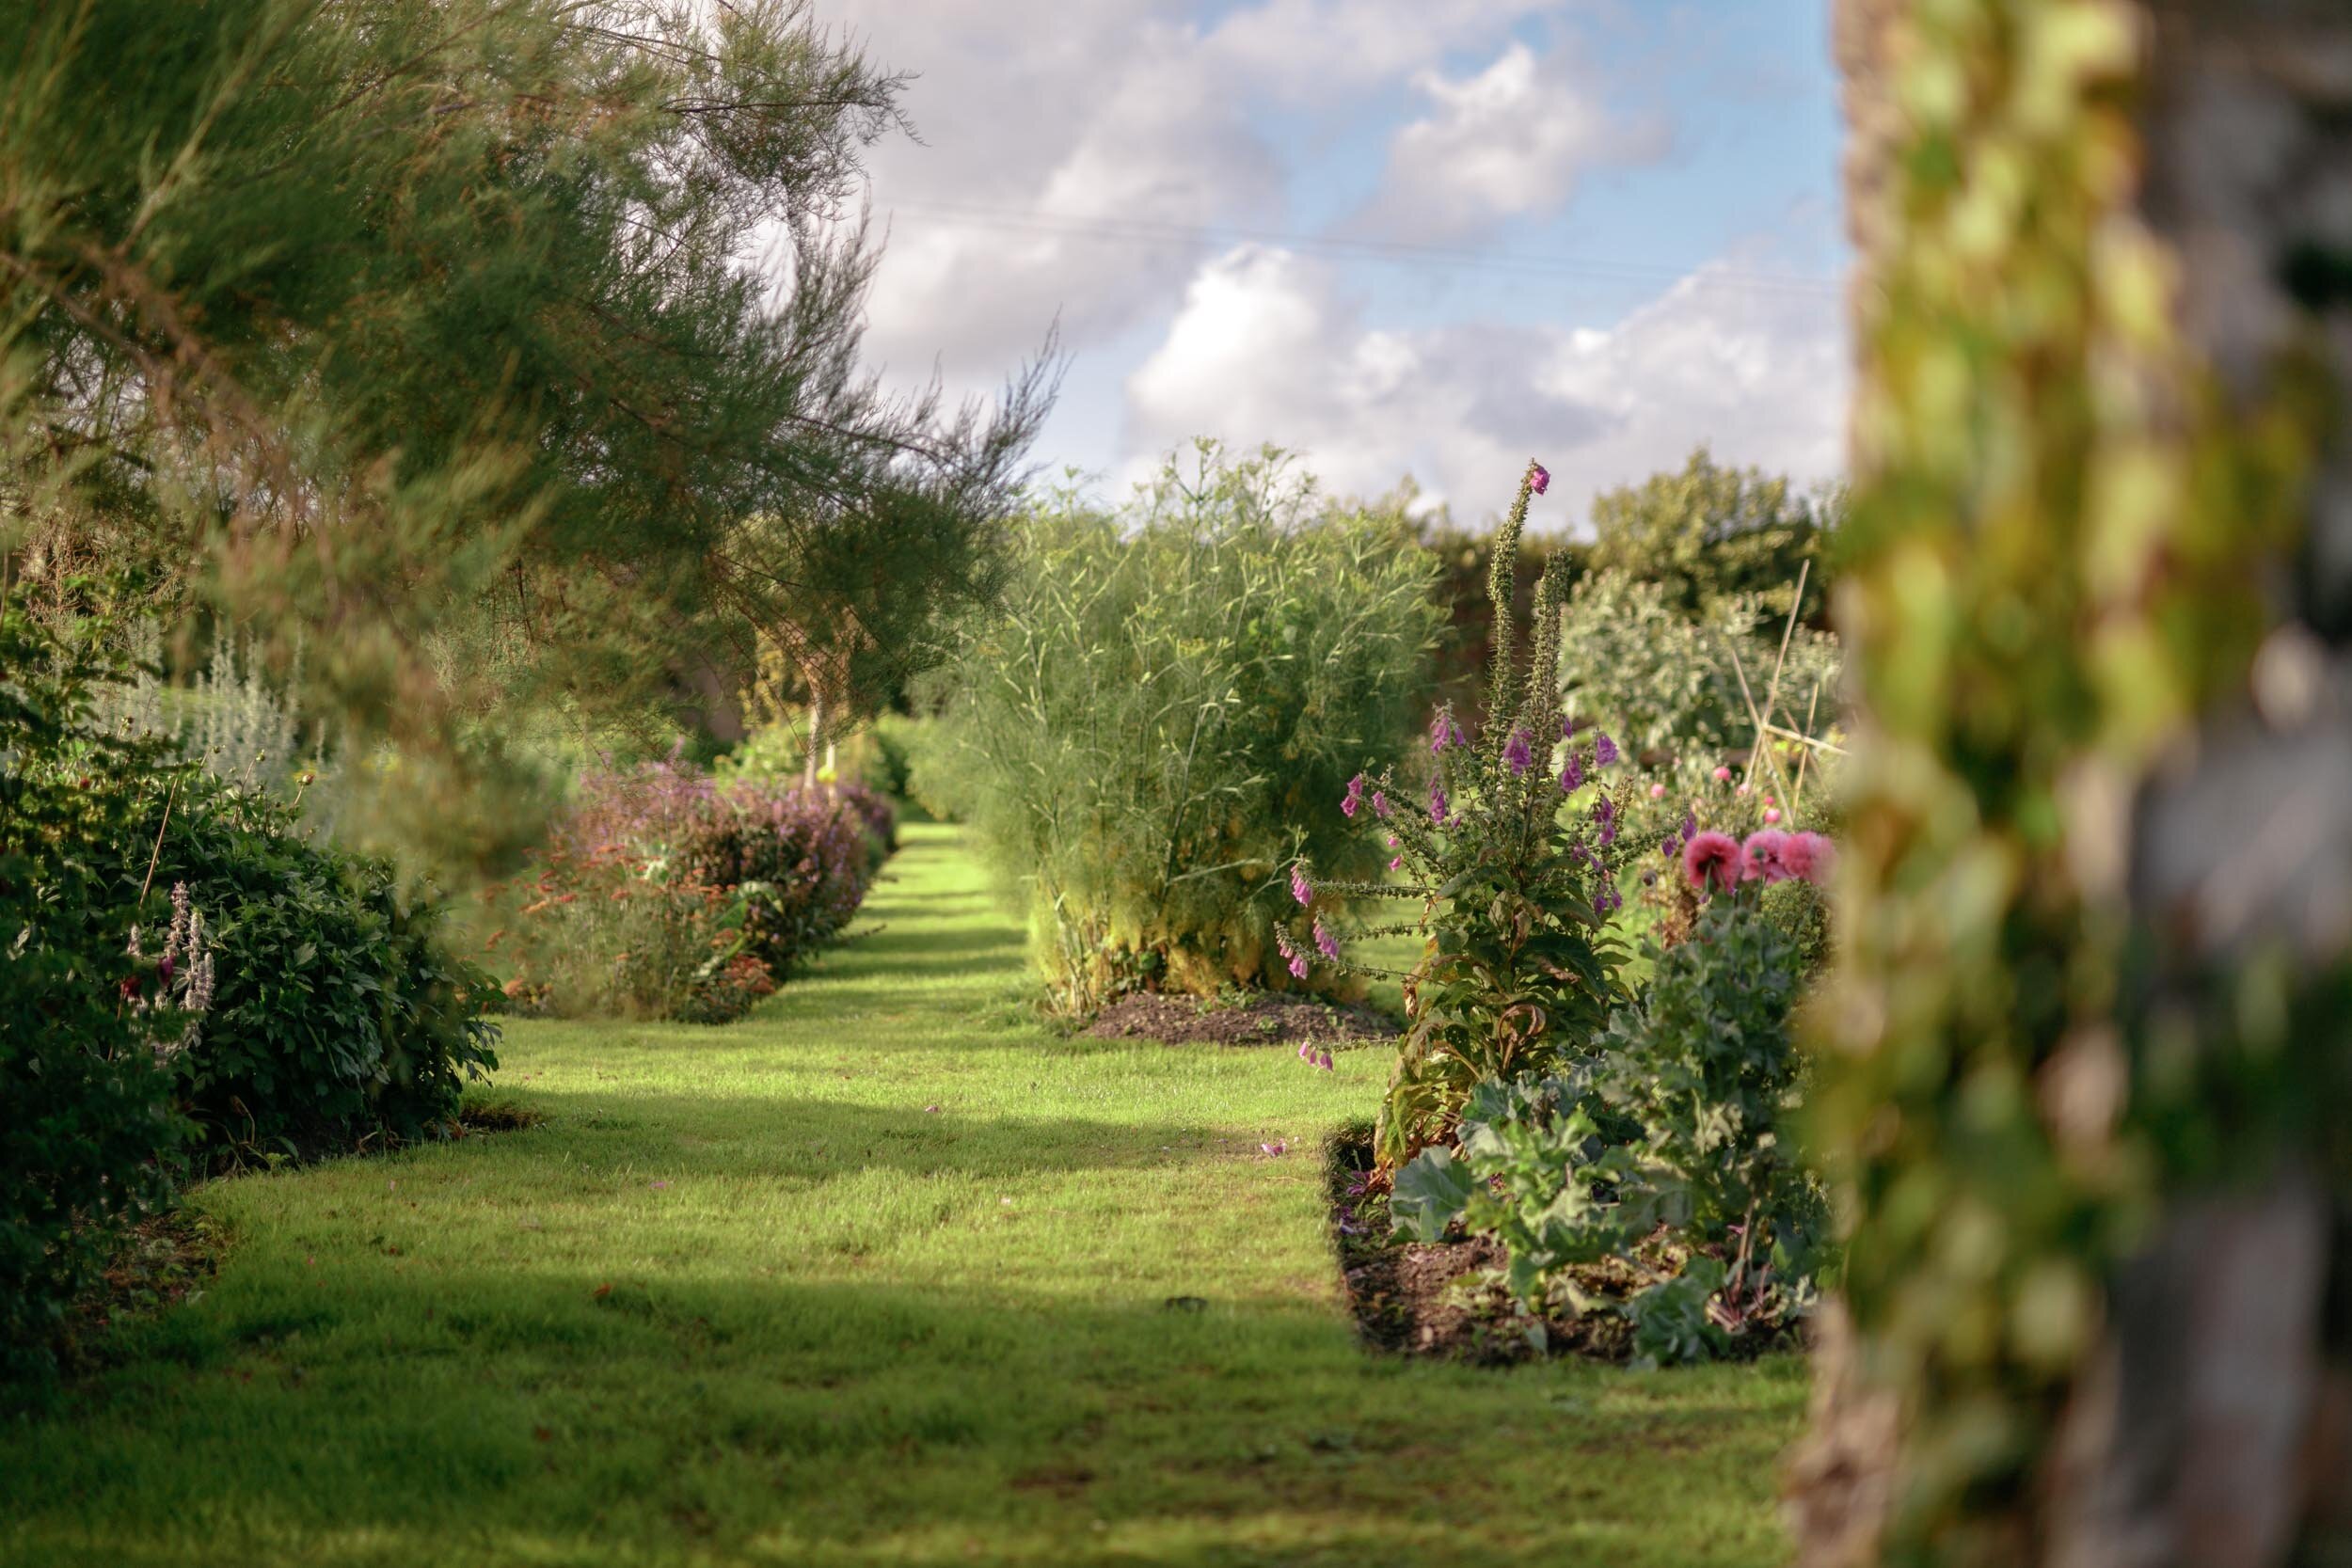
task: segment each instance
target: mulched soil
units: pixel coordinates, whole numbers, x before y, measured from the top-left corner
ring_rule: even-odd
[[[1337,1045],[1393,1039],[1398,1032],[1394,1022],[1370,1007],[1263,991],[1242,1001],[1204,1005],[1194,999],[1150,993],[1134,993],[1117,1000],[1099,1013],[1086,1033],[1103,1038],[1146,1038],[1169,1043],[1209,1043],[1237,1045]]]
[[[205,1218],[180,1209],[141,1221],[127,1232],[119,1250],[91,1289],[71,1305],[56,1345],[61,1365],[69,1374],[85,1373],[104,1364],[109,1331],[121,1320],[151,1315],[199,1293],[213,1278],[225,1243],[221,1233]]]

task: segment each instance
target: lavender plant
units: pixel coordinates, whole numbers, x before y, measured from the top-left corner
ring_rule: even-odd
[[[1338,902],[1385,898],[1420,905],[1412,918],[1356,930],[1355,938],[1410,933],[1426,939],[1425,958],[1403,976],[1409,1024],[1381,1110],[1375,1152],[1384,1173],[1452,1132],[1475,1085],[1549,1069],[1584,1050],[1626,994],[1617,974],[1628,955],[1609,927],[1621,903],[1616,876],[1630,847],[1621,836],[1621,757],[1609,734],[1579,725],[1559,698],[1560,622],[1565,574],[1547,570],[1534,596],[1534,640],[1526,661],[1517,657],[1514,603],[1518,546],[1531,499],[1548,486],[1548,471],[1532,462],[1496,540],[1488,583],[1496,631],[1482,724],[1470,734],[1450,707],[1440,708],[1429,730],[1427,769],[1402,777],[1394,767],[1351,780],[1340,809],[1352,818],[1368,810],[1372,830],[1382,834],[1393,880],[1315,882],[1311,866],[1295,866],[1291,883],[1302,927],[1283,932],[1281,950],[1302,980],[1319,964],[1359,973],[1391,973],[1348,959],[1334,926]]]

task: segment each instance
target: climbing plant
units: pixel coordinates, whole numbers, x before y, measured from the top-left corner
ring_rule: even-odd
[[[1846,0],[1840,28],[1856,141],[1851,208],[1867,277],[1855,295],[1860,373],[1851,434],[1855,483],[1837,622],[1856,668],[1859,743],[1848,771],[1839,961],[1818,1016],[1814,1121],[1851,1232],[1842,1316],[1827,1338],[1815,1431],[1793,1473],[1806,1561],[2003,1564],[2042,1560],[2062,1506],[2060,1433],[2089,1403],[2120,1271],[2163,1229],[2167,1204],[2233,1172],[2254,1177],[2297,1131],[2282,1006],[2256,1038],[2216,1020],[2248,1015],[2228,1006],[2154,1015],[2136,1003],[2172,940],[2133,900],[2135,800],[2207,710],[2238,692],[2277,608],[2263,590],[2296,532],[2303,480],[2327,404],[2307,358],[2286,353],[2247,395],[2226,395],[2180,325],[2183,261],[2142,214],[2153,30],[2139,7],[2108,0]],[[2307,1101],[2341,1091],[2314,1057],[2300,1079]]]

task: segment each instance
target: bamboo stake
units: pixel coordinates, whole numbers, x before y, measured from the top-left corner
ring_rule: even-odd
[[[1756,757],[1761,754],[1768,768],[1780,780],[1784,795],[1789,793],[1788,777],[1781,770],[1778,760],[1764,740],[1769,727],[1758,712],[1736,646],[1726,638],[1725,645],[1731,655],[1746,707],[1757,732],[1756,740],[1751,749],[1748,770],[1753,778]]]
[[[1806,750],[1802,753],[1790,806],[1790,817],[1793,822],[1796,809],[1801,800],[1810,759],[1816,747],[1843,755],[1843,750],[1816,739],[1810,734],[1816,721],[1820,684],[1817,677],[1808,705],[1805,740]]]

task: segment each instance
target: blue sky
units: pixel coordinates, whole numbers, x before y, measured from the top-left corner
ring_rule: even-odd
[[[1836,100],[1824,1],[1724,0],[1678,6],[1578,0],[838,0],[827,18],[852,25],[875,57],[918,74],[904,102],[923,138],[876,149],[868,198],[891,242],[869,301],[869,348],[895,380],[938,372],[957,393],[991,390],[1059,324],[1069,364],[1062,398],[1036,456],[1123,485],[1193,434],[1289,446],[1336,491],[1384,492],[1409,471],[1429,498],[1475,517],[1504,499],[1525,456],[1541,456],[1560,478],[1541,522],[1575,527],[1592,492],[1677,463],[1693,443],[1812,480],[1836,470],[1846,395]]]

